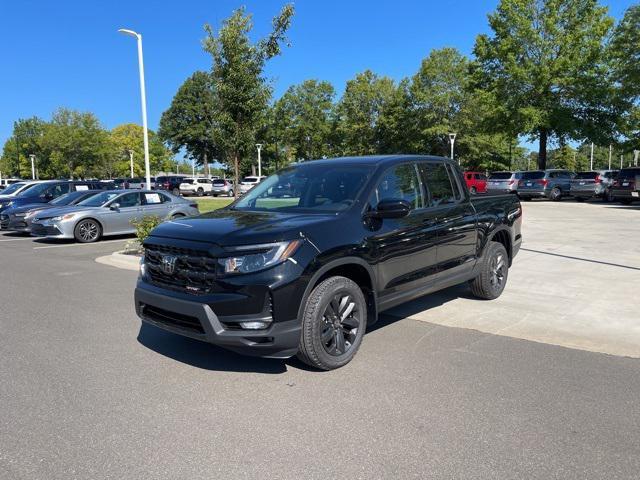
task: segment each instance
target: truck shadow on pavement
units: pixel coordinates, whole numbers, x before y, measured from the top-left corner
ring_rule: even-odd
[[[140,344],[157,353],[197,368],[214,371],[244,372],[253,373],[278,374],[286,373],[288,367],[311,372],[328,373],[311,367],[298,360],[295,356],[285,360],[269,359],[242,355],[229,351],[217,346],[171,333],[151,325],[142,323],[137,339]],[[440,306],[458,298],[471,298],[471,294],[466,283],[419,298],[406,304],[399,308],[392,309],[381,314],[375,325],[369,327],[365,333],[369,334],[422,311]]]

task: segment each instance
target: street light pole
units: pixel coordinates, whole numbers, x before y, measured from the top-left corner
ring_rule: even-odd
[[[127,29],[119,29],[118,32],[135,37],[137,41],[139,72],[141,97],[143,128],[144,152],[145,166],[146,186],[147,190],[151,188],[149,154],[147,118],[146,99],[143,58],[142,39],[142,35]]]
[[[611,170],[612,164],[612,146],[610,143],[609,150],[609,158],[608,169]]]
[[[35,156],[34,154],[30,154],[29,157],[31,161],[32,179],[36,180],[35,179]]]
[[[258,155],[258,177],[261,177],[261,150],[263,146],[262,144],[256,144]]]
[[[133,150],[129,150],[130,162],[130,178],[132,178],[134,177],[134,173],[133,154],[134,154]]]
[[[454,145],[457,134],[455,133],[449,133],[449,137],[451,145],[450,153],[450,157],[453,161],[454,157]]]
[[[593,160],[594,148],[594,144],[595,143],[591,142],[591,146],[590,161],[590,170],[593,170]]]

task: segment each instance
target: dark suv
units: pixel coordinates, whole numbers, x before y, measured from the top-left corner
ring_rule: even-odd
[[[611,188],[611,195],[615,200],[625,204],[629,204],[634,201],[640,201],[640,167],[636,167],[634,168],[624,168],[620,170]]]
[[[373,324],[381,311],[455,284],[470,282],[472,292],[481,299],[497,299],[506,285],[509,267],[521,244],[521,206],[515,194],[471,198],[456,162],[433,156],[389,156],[316,160],[290,166],[264,180],[228,207],[192,218],[163,223],[154,229],[144,243],[145,253],[135,294],[135,309],[143,321],[164,329],[245,353],[282,359],[297,354],[304,362],[321,369],[333,369],[348,363],[358,350],[367,326]],[[279,186],[285,184],[290,195],[282,196]]]
[[[517,187],[517,195],[523,200],[530,200],[533,198],[547,198],[553,201],[559,201],[565,196],[570,195],[571,181],[575,175],[572,171],[552,169],[543,171],[523,171]]]
[[[15,208],[35,204],[45,204],[69,192],[84,190],[100,190],[104,188],[104,184],[99,181],[76,181],[53,180],[38,182],[11,199],[11,201],[0,206],[0,212],[8,208]]]
[[[169,175],[167,176],[160,176],[156,177],[155,184],[155,188],[164,190],[172,192],[174,195],[179,196],[180,194],[180,185],[187,176],[183,175]]]

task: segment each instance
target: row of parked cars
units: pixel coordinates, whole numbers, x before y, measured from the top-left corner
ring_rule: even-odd
[[[578,201],[582,201],[593,198],[600,198],[606,201],[618,201],[625,204],[640,200],[640,167],[632,167],[619,170],[598,170],[574,173],[568,170],[556,169],[525,171],[504,171],[492,172],[488,177],[480,172],[465,172],[464,177],[471,194],[485,193],[492,194],[512,193],[516,194],[523,200],[530,200],[534,198],[546,198],[554,201],[558,201],[565,197],[570,196]]]
[[[131,234],[135,232],[133,221],[148,215],[172,219],[199,214],[198,205],[194,202],[165,191],[142,189],[116,189],[113,183],[98,181],[47,180],[15,182],[0,193],[0,229],[53,239],[73,239],[82,243],[94,242],[105,236]]]
[[[234,181],[216,176],[206,177],[192,177],[181,175],[156,176],[150,178],[150,185],[148,189],[153,190],[164,190],[172,192],[174,195],[195,196],[224,196],[233,197],[237,191],[240,194],[244,194],[264,179],[264,176],[250,176],[244,177],[237,189]],[[137,177],[135,178],[118,178],[113,181],[116,189],[147,189],[146,179]]]

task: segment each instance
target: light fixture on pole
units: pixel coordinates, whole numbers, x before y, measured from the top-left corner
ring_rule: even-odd
[[[35,156],[34,154],[30,154],[29,157],[31,161],[32,179],[36,180],[35,179]]]
[[[453,161],[454,157],[454,145],[457,134],[455,133],[449,133],[449,138],[451,146],[450,155],[450,157]]]
[[[258,155],[258,177],[261,177],[261,152],[263,145],[261,144],[256,144],[257,151]]]
[[[142,111],[143,129],[144,151],[145,167],[146,187],[150,189],[151,183],[150,167],[149,158],[148,132],[147,123],[146,96],[145,87],[142,41],[142,35],[128,29],[119,29],[118,32],[137,38],[138,57]]]
[[[133,178],[134,176],[134,171],[133,158],[133,154],[134,154],[133,150],[129,150],[130,164],[130,178]]]

